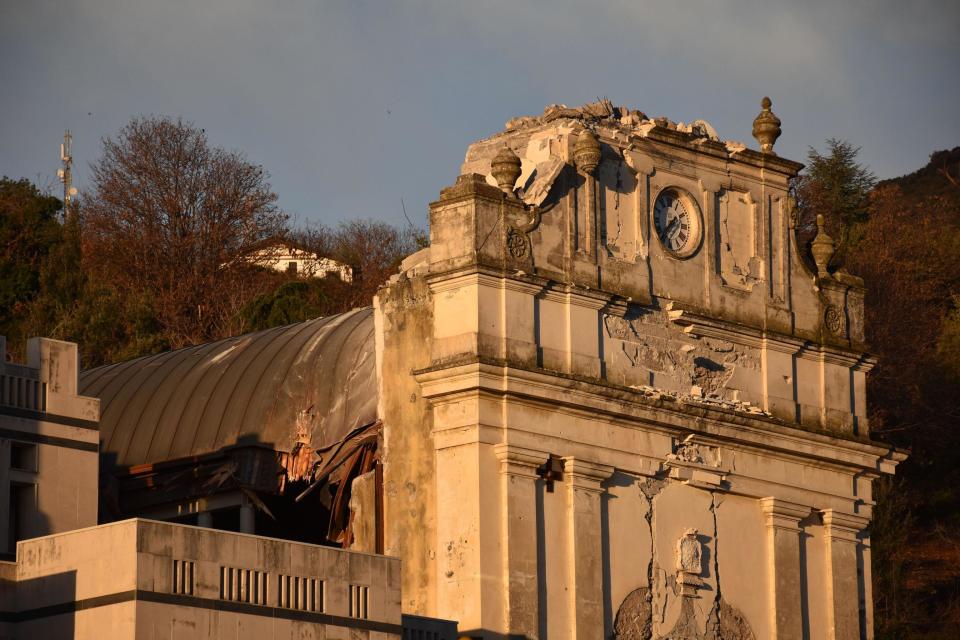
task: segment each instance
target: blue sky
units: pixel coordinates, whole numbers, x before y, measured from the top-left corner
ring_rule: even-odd
[[[604,96],[648,114],[683,121],[706,118],[722,137],[756,145],[749,133],[761,96],[770,95],[784,128],[776,149],[780,155],[803,161],[808,147],[837,136],[862,147],[862,159],[881,177],[894,177],[923,166],[932,150],[960,145],[960,2],[710,0],[554,2],[419,0],[325,2],[321,0],[0,0],[0,174],[54,184],[63,129],[73,130],[77,186],[84,187],[103,136],[113,135],[135,114],[182,116],[205,130],[214,144],[241,151],[269,172],[281,206],[301,219],[326,223],[369,217],[402,224],[401,196],[413,221],[425,225],[427,205],[456,176],[468,143],[499,131],[511,116],[540,113],[548,103],[576,105]]]

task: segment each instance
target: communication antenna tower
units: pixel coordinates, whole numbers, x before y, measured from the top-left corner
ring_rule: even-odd
[[[66,221],[71,211],[70,207],[73,196],[77,194],[77,189],[72,186],[72,153],[71,148],[72,136],[69,130],[65,130],[64,140],[60,148],[60,154],[62,166],[57,173],[59,178],[63,185],[64,220]]]

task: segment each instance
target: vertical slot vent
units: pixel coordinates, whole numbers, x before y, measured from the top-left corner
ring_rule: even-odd
[[[324,580],[317,578],[283,575],[278,575],[278,607],[314,612],[324,612]]]
[[[224,600],[261,605],[267,605],[267,572],[241,568],[227,567],[220,567],[220,599]]]
[[[172,569],[172,584],[171,593],[183,595],[194,595],[195,571],[195,562],[187,560],[178,560],[174,559]]]
[[[349,615],[354,618],[361,619],[368,619],[368,613],[369,587],[358,585],[350,585],[350,599]]]

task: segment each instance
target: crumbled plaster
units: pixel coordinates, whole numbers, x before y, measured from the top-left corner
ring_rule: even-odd
[[[604,319],[605,331],[613,346],[612,364],[624,366],[628,369],[649,370],[657,380],[657,385],[629,385],[649,395],[658,397],[669,396],[686,403],[711,405],[754,414],[765,413],[749,402],[741,400],[739,390],[728,386],[737,369],[760,370],[759,356],[748,348],[724,340],[696,337],[679,329],[671,320],[670,311],[643,307],[633,307],[625,317],[607,315]]]
[[[628,594],[618,609],[614,624],[614,640],[649,640],[652,636],[652,615],[651,590],[646,587],[641,587]]]
[[[654,128],[659,127],[689,136],[691,142],[722,142],[713,126],[700,118],[688,124],[677,123],[665,117],[649,118],[643,112],[623,106],[616,107],[608,100],[604,99],[573,108],[560,104],[548,105],[540,116],[523,116],[512,119],[505,124],[505,130],[491,137],[478,141],[471,146],[461,173],[476,172],[489,175],[489,162],[502,145],[501,137],[509,134],[511,141],[520,142],[527,136],[536,137],[546,132],[567,134],[575,127],[592,126],[602,126],[606,135],[626,141],[631,137],[645,138]],[[747,148],[742,143],[731,142],[726,145],[729,154],[737,153]],[[524,160],[530,160],[526,154],[529,148],[517,147],[512,142],[510,147]],[[525,166],[522,185],[530,169]]]
[[[724,143],[727,150],[730,155],[733,155],[741,152],[747,149],[747,147],[744,143],[737,141],[732,140],[728,140],[724,142]]]
[[[553,185],[566,165],[560,158],[552,157],[537,164],[529,176],[522,189],[521,196],[525,203],[538,206],[545,201]]]

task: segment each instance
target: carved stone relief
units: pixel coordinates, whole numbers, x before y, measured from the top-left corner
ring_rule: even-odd
[[[711,609],[705,630],[701,633],[697,628],[692,600],[684,598],[679,618],[668,634],[658,637],[659,640],[757,640],[747,620],[739,610],[728,604],[721,596]],[[651,640],[653,636],[653,614],[650,588],[642,587],[629,593],[617,610],[614,625],[613,640]]]
[[[737,395],[727,388],[737,369],[760,370],[759,356],[748,349],[723,340],[690,336],[671,323],[667,312],[636,306],[626,317],[606,316],[604,322],[607,335],[611,340],[613,365],[636,371],[634,384],[642,384],[684,393],[696,391],[698,395],[705,397],[712,396],[734,400]]]
[[[727,603],[721,598],[718,607],[714,608],[707,626],[706,637],[718,640],[755,640],[755,636],[747,620],[739,610]]]
[[[836,305],[828,304],[824,312],[824,325],[831,334],[842,337],[845,333],[844,329],[843,314],[842,310]]]
[[[698,588],[703,585],[700,578],[702,571],[701,561],[702,555],[701,544],[697,538],[697,529],[688,529],[677,542],[677,568],[676,581],[680,595],[684,597],[696,597]]]
[[[721,463],[720,452],[718,448],[701,443],[698,443],[693,440],[693,434],[681,440],[675,441],[673,448],[673,453],[667,456],[668,460],[671,459],[689,463],[698,464],[719,468]]]
[[[525,233],[514,228],[510,228],[507,233],[507,238],[506,240],[507,248],[511,256],[515,258],[521,258],[528,254],[529,241]]]
[[[756,206],[748,193],[723,190],[717,197],[719,244],[719,267],[721,279],[725,285],[745,291],[751,291],[756,283],[763,280],[763,264],[757,252]]]

